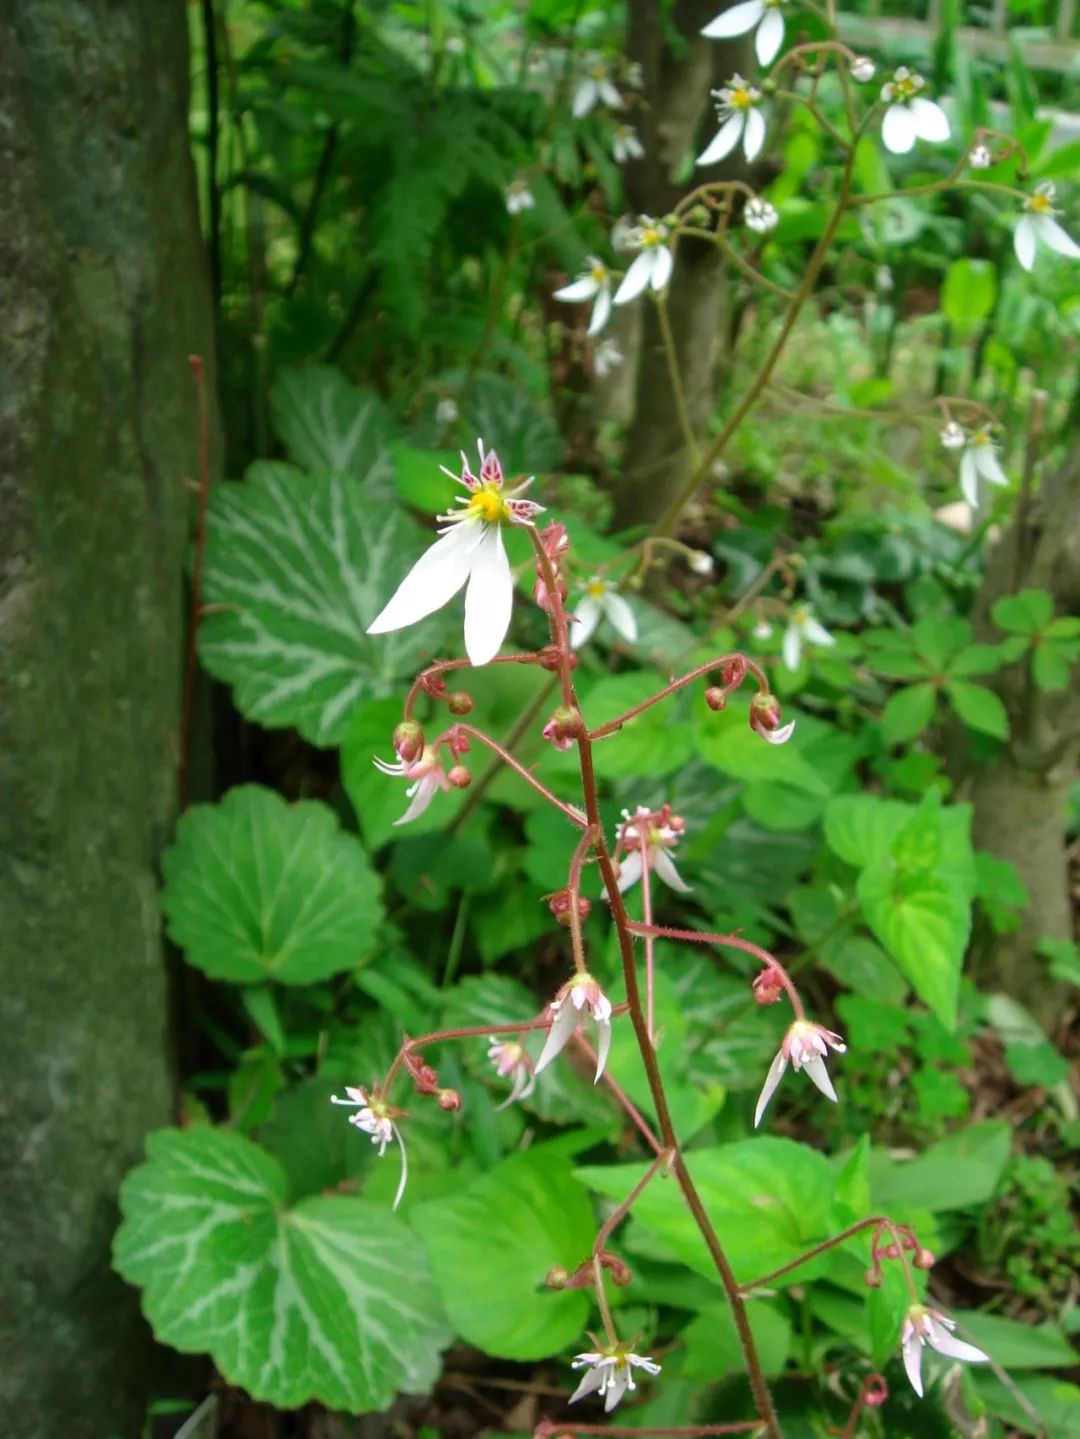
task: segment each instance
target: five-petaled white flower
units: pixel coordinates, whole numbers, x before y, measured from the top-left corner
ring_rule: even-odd
[[[699,167],[716,163],[731,153],[742,139],[746,161],[752,163],[763,147],[766,131],[765,119],[756,107],[761,98],[761,92],[739,75],[734,75],[726,87],[711,91],[717,103],[717,118],[722,122],[718,133],[696,162]]]
[[[504,193],[506,209],[510,215],[517,215],[535,207],[535,199],[525,179],[518,178],[505,187]]]
[[[677,846],[682,834],[682,820],[672,815],[667,805],[658,813],[640,805],[633,816],[627,808],[622,811],[623,819],[617,830],[618,848],[628,853],[620,862],[618,889],[623,894],[641,879],[643,868],[643,829],[644,833],[644,855],[650,873],[655,873],[671,888],[680,893],[690,893],[691,889],[680,876],[669,852]]]
[[[405,813],[394,823],[395,827],[412,821],[425,812],[437,791],[449,792],[450,784],[439,755],[427,745],[413,761],[406,761],[400,758],[392,764],[375,757],[373,762],[380,772],[389,776],[408,779],[412,782],[406,792],[406,797],[411,801]]]
[[[968,155],[968,163],[971,168],[981,170],[990,168],[995,161],[991,151],[985,144],[979,143],[972,147]]]
[[[625,357],[617,342],[610,338],[604,340],[596,347],[593,358],[593,365],[597,377],[604,378],[624,363]]]
[[[800,1019],[793,1022],[785,1035],[780,1048],[770,1067],[755,1110],[754,1127],[759,1127],[764,1113],[790,1062],[796,1072],[804,1070],[821,1093],[835,1103],[837,1098],[824,1061],[830,1049],[843,1054],[847,1049],[840,1037],[815,1023]]]
[[[781,8],[786,0],[744,0],[718,16],[700,32],[707,38],[725,39],[743,35],[756,28],[755,48],[759,64],[769,66],[783,44],[785,24]]]
[[[651,1377],[661,1373],[661,1366],[650,1359],[633,1353],[628,1344],[616,1343],[605,1348],[579,1354],[572,1362],[571,1368],[587,1370],[569,1401],[573,1403],[593,1392],[604,1398],[606,1412],[612,1411],[627,1391],[635,1391],[633,1372],[636,1368]]]
[[[821,647],[830,647],[835,644],[835,639],[814,617],[811,610],[807,605],[798,606],[791,612],[782,643],[782,656],[785,667],[793,671],[799,668],[804,643]]]
[[[665,225],[649,216],[641,216],[638,223],[625,231],[622,243],[628,249],[638,251],[614,296],[614,304],[621,305],[636,299],[647,286],[660,293],[668,284],[673,268],[672,253],[666,242],[668,233]]]
[[[575,118],[583,118],[600,102],[609,107],[616,109],[622,106],[622,98],[611,80],[607,66],[599,56],[590,56],[587,62],[585,72],[575,90],[572,102],[572,112]]]
[[[960,462],[960,486],[965,499],[974,509],[979,506],[979,479],[994,485],[1007,486],[1008,479],[998,459],[997,448],[991,439],[989,427],[984,425],[968,434],[956,421],[949,421],[940,433],[941,442],[947,450],[963,450]]]
[[[601,578],[593,576],[586,585],[585,596],[574,606],[573,617],[575,622],[571,629],[571,644],[574,649],[580,649],[594,633],[601,620],[606,618],[619,636],[630,645],[636,641],[638,632],[636,619],[630,605],[614,588]]]
[[[974,1346],[954,1338],[952,1332],[956,1326],[955,1322],[936,1310],[918,1304],[910,1306],[904,1322],[901,1342],[905,1370],[915,1392],[921,1398],[924,1392],[921,1372],[923,1349],[927,1345],[945,1357],[971,1363],[989,1362],[989,1356]]]
[[[779,220],[779,213],[772,204],[760,197],[755,196],[747,202],[744,213],[745,222],[748,228],[759,234],[767,234],[775,228]]]
[[[882,137],[887,149],[896,154],[905,154],[911,151],[918,138],[931,143],[939,143],[949,139],[950,129],[946,114],[938,104],[919,95],[926,83],[921,75],[901,65],[894,73],[892,79],[881,88],[881,99],[888,104],[883,120]]]
[[[396,1210],[403,1195],[407,1180],[407,1156],[400,1130],[393,1119],[397,1113],[374,1089],[370,1094],[361,1087],[346,1086],[346,1098],[331,1096],[331,1103],[354,1108],[357,1112],[348,1116],[349,1122],[371,1137],[372,1143],[378,1145],[379,1158],[383,1157],[390,1142],[396,1138],[401,1154],[401,1176],[392,1207]]]
[[[1026,200],[1024,210],[1014,232],[1014,248],[1018,261],[1025,270],[1032,271],[1038,243],[1065,257],[1073,259],[1080,258],[1080,247],[1054,218],[1059,213],[1054,206],[1056,190],[1053,182],[1045,181],[1038,184],[1033,195]]]
[[[602,330],[610,315],[612,302],[611,293],[611,275],[606,265],[598,257],[590,256],[587,262],[587,268],[576,280],[554,292],[554,298],[566,303],[580,303],[590,300],[595,301],[586,334],[592,338]]]
[[[551,1023],[545,1043],[534,1068],[535,1074],[539,1074],[563,1049],[575,1030],[580,1020],[587,1017],[593,1019],[597,1028],[597,1058],[596,1082],[601,1078],[611,1044],[611,1023],[612,1005],[595,979],[586,972],[580,972],[560,988],[549,1007]]]
[[[502,468],[494,451],[486,451],[479,440],[480,476],[474,475],[463,452],[461,477],[443,471],[463,484],[470,494],[457,497],[465,509],[438,516],[442,525],[437,542],[420,557],[383,610],[369,626],[367,634],[387,633],[415,623],[447,604],[466,585],[464,639],[470,663],[478,667],[494,658],[505,637],[511,618],[513,580],[501,533],[502,525],[530,525],[543,507],[520,497],[532,482],[531,478],[523,480],[512,490],[504,493]]]
[[[629,160],[643,158],[645,151],[634,127],[627,124],[616,127],[612,139],[612,153],[616,164],[622,164]]]
[[[496,1109],[501,1110],[518,1100],[528,1098],[534,1091],[536,1082],[531,1063],[523,1045],[517,1041],[503,1041],[492,1039],[487,1056],[492,1062],[499,1077],[512,1076],[512,1086],[509,1095]]]

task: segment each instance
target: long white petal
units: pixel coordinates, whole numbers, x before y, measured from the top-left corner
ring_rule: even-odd
[[[534,1073],[539,1074],[558,1055],[565,1046],[577,1025],[579,1013],[572,1004],[564,1001],[551,1024],[541,1053],[534,1067]]]
[[[590,1368],[585,1373],[576,1389],[570,1398],[568,1403],[574,1403],[598,1389],[603,1381],[605,1370],[597,1368]]]
[[[756,25],[765,13],[764,0],[744,0],[718,16],[701,30],[701,34],[708,38],[723,39],[745,34]]]
[[[882,129],[882,138],[887,149],[896,154],[907,154],[914,146],[917,134],[914,118],[906,105],[892,104],[885,112]]]
[[[599,98],[610,108],[618,109],[622,107],[622,98],[619,92],[610,80],[605,79],[597,83]]]
[[[610,289],[605,285],[598,291],[587,330],[587,335],[592,338],[603,329],[611,313],[612,301]]]
[[[594,1083],[598,1083],[602,1076],[607,1060],[612,1038],[612,1027],[609,1019],[602,1022],[598,1021],[596,1026],[597,1038],[597,1066]]]
[[[1025,214],[1020,219],[1014,232],[1014,248],[1018,261],[1025,270],[1030,272],[1033,268],[1036,251],[1036,230],[1032,218]]]
[[[570,627],[571,647],[576,650],[582,647],[589,639],[597,627],[601,614],[600,601],[586,594],[575,606],[573,611],[575,623]]]
[[[658,293],[666,287],[670,279],[673,269],[673,258],[671,250],[665,246],[654,251],[650,279],[651,288]]]
[[[610,1413],[617,1405],[623,1397],[628,1386],[629,1376],[629,1367],[614,1369],[610,1376],[605,1398],[605,1412]]]
[[[488,526],[474,557],[465,600],[465,646],[472,666],[485,665],[496,655],[505,638],[510,623],[513,595],[513,580],[499,525]]]
[[[755,1129],[759,1127],[765,1111],[774,1093],[782,1078],[787,1066],[787,1062],[781,1050],[774,1058],[767,1075],[755,1110],[754,1125]]]
[[[811,617],[805,620],[802,627],[805,637],[810,643],[822,647],[830,647],[836,644],[835,637],[830,633],[815,619]]]
[[[918,1334],[912,1331],[904,1341],[902,1348],[904,1366],[911,1385],[918,1396],[922,1398],[924,1393],[921,1372],[923,1346]]]
[[[1075,259],[1080,257],[1080,247],[1055,219],[1049,216],[1043,215],[1035,218],[1035,224],[1039,237],[1049,248],[1066,257]]]
[[[960,462],[959,478],[962,494],[969,505],[974,509],[979,507],[979,496],[978,473],[975,457],[970,446],[965,449]]]
[[[784,19],[780,9],[771,9],[762,20],[755,38],[756,51],[759,62],[762,66],[769,66],[782,46],[784,35]]]
[[[572,113],[575,118],[581,118],[588,114],[595,104],[598,97],[598,91],[595,81],[589,77],[585,77],[578,85],[573,98],[572,107]]]
[[[436,780],[431,776],[425,776],[414,785],[411,791],[411,801],[405,813],[397,820],[392,823],[396,827],[406,824],[417,818],[425,812],[439,787]]]
[[[801,1066],[803,1070],[822,1094],[833,1102],[837,1102],[837,1096],[823,1059],[819,1057],[812,1057],[805,1060]]]
[[[972,448],[975,465],[980,475],[987,481],[992,484],[1004,486],[1008,484],[1008,479],[991,445],[983,445]]]
[[[800,630],[795,624],[789,625],[785,632],[782,644],[782,656],[785,667],[793,671],[798,669],[801,657],[802,644]]]
[[[926,1320],[928,1331],[928,1341],[932,1348],[946,1357],[966,1362],[989,1362],[989,1356],[976,1347],[956,1338],[946,1329],[930,1320]]]
[[[602,605],[608,619],[620,637],[630,644],[636,641],[638,633],[637,621],[631,607],[621,595],[608,591],[603,598]]]
[[[568,303],[583,302],[594,297],[601,288],[600,283],[591,276],[584,276],[554,292],[554,298]]]
[[[692,888],[683,881],[670,855],[661,848],[651,853],[650,857],[656,873],[670,888],[680,893],[692,893]]]
[[[950,128],[948,119],[943,109],[935,102],[924,98],[916,97],[910,103],[910,108],[918,138],[930,143],[941,143],[949,138]]]
[[[620,871],[618,883],[619,893],[625,893],[641,878],[642,866],[642,858],[640,852],[636,850],[630,853],[620,861]]]
[[[396,1211],[404,1194],[408,1176],[408,1170],[406,1150],[400,1130],[395,1124],[393,1130],[401,1152],[401,1172],[398,1186],[392,1206],[392,1210]]]
[[[471,520],[456,524],[423,554],[405,577],[388,603],[368,627],[367,634],[386,633],[415,623],[440,608],[456,595],[468,578],[472,565],[474,552],[482,539],[482,526]]]
[[[748,162],[753,162],[763,147],[766,133],[766,125],[763,115],[757,109],[752,109],[747,112],[744,135],[744,152]]]
[[[652,258],[648,251],[642,251],[633,261],[614,295],[614,304],[619,305],[627,303],[637,298],[646,287],[649,281],[652,268]]]
[[[744,127],[745,117],[743,112],[735,112],[724,123],[713,140],[696,161],[697,166],[706,166],[719,162],[732,152],[738,143]]]

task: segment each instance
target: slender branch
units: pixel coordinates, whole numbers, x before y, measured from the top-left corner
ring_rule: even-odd
[[[886,1216],[872,1216],[855,1223],[826,1240],[814,1246],[787,1263],[763,1275],[743,1283],[739,1287],[744,1294],[760,1289],[798,1268],[804,1264],[869,1228],[891,1226],[893,1222]]]
[[[497,741],[474,726],[458,722],[436,741],[436,746],[449,740],[455,732],[465,734],[481,742],[497,755],[538,793],[567,817],[573,823],[582,828],[587,826],[586,817],[575,807],[559,799],[519,761]]]
[[[651,1181],[674,1158],[674,1151],[661,1149],[654,1160],[640,1180],[635,1184],[627,1196],[608,1217],[598,1232],[593,1247],[594,1257],[601,1254],[614,1230],[629,1213],[634,1203]]]
[[[744,660],[747,672],[755,678],[763,691],[769,691],[768,682],[763,670],[752,660],[736,652],[718,657],[696,667],[686,674],[671,682],[652,696],[589,732],[587,737],[591,741],[596,741],[616,732],[627,722],[699,678],[733,661]]]
[[[699,943],[715,944],[749,954],[776,974],[791,1003],[797,1020],[803,1020],[805,1016],[804,1009],[796,988],[785,967],[768,951],[753,942],[734,934],[724,934],[646,924],[629,919],[628,924],[632,934],[645,938],[649,936]]]
[[[699,458],[699,449],[693,424],[690,416],[667,306],[666,293],[656,298],[656,306],[663,348],[674,398],[677,416],[684,443],[693,465],[697,465]]]
[[[661,1153],[663,1147],[643,1116],[606,1068],[602,1078],[604,1084],[610,1089],[618,1102],[651,1149],[657,1154]],[[575,1036],[575,1042],[595,1070],[598,1056],[596,1050],[579,1030]]]

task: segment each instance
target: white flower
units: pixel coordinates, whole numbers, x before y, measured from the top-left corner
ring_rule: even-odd
[[[890,293],[894,287],[894,281],[891,269],[885,265],[881,265],[876,268],[875,273],[875,286],[881,293],[886,294]]]
[[[588,641],[603,618],[607,619],[620,637],[629,644],[636,642],[638,630],[635,617],[628,603],[614,588],[601,578],[593,576],[587,584],[584,597],[575,605],[572,618],[575,622],[571,631],[571,641],[573,649],[579,649]]]
[[[1080,258],[1080,247],[1056,221],[1054,203],[1056,191],[1053,182],[1045,181],[1037,185],[1034,193],[1025,203],[1024,212],[1014,231],[1014,249],[1020,264],[1027,271],[1032,271],[1038,242],[1059,254],[1072,259]]]
[[[575,118],[583,118],[600,102],[609,107],[616,109],[621,108],[622,98],[610,78],[608,70],[602,59],[597,56],[589,57],[584,77],[579,81],[572,100],[572,112]]]
[[[677,846],[682,833],[682,820],[673,825],[670,809],[666,806],[656,814],[645,807],[639,806],[635,816],[623,809],[623,823],[619,826],[617,835],[619,847],[627,851],[626,857],[620,861],[618,888],[622,894],[640,880],[642,873],[642,835],[643,819],[649,819],[645,837],[645,849],[650,873],[654,873],[678,893],[691,893],[691,887],[685,883],[679,874],[669,852]]]
[[[645,151],[634,127],[629,125],[620,125],[616,129],[612,138],[612,153],[616,164],[622,164],[631,159],[638,159],[643,158]]]
[[[887,149],[896,154],[905,154],[911,151],[917,139],[939,144],[949,138],[950,130],[948,119],[938,104],[919,95],[926,83],[921,76],[905,67],[899,67],[894,73],[892,79],[882,87],[881,98],[888,106],[883,119],[882,138]]]
[[[993,156],[989,148],[984,144],[976,144],[970,151],[968,157],[968,163],[971,168],[979,170],[990,168],[994,162]]]
[[[495,451],[486,451],[479,440],[480,477],[473,475],[463,452],[460,481],[470,493],[457,499],[466,508],[437,517],[442,523],[438,540],[417,561],[386,606],[368,627],[367,634],[387,633],[415,623],[447,604],[466,584],[464,639],[471,665],[481,666],[493,658],[504,640],[511,618],[513,581],[501,534],[502,525],[530,525],[543,507],[519,497],[531,482],[531,477],[504,494],[502,469]]]
[[[866,83],[873,79],[876,72],[876,67],[872,59],[866,56],[859,56],[852,62],[851,73],[854,79],[860,83]]]
[[[450,785],[439,757],[431,747],[425,747],[417,758],[409,762],[399,758],[395,763],[388,763],[376,757],[373,762],[379,771],[388,776],[405,778],[413,781],[405,794],[411,801],[405,813],[394,823],[395,827],[412,821],[425,812],[437,791],[449,792]]]
[[[371,1137],[372,1143],[378,1145],[378,1154],[382,1159],[391,1140],[396,1139],[401,1153],[401,1175],[392,1208],[396,1210],[403,1195],[407,1180],[407,1159],[405,1147],[399,1128],[393,1121],[395,1112],[375,1090],[369,1095],[363,1088],[346,1086],[346,1098],[331,1096],[331,1103],[354,1108],[358,1111],[348,1117],[350,1123]]]
[[[966,434],[962,427],[954,421],[949,421],[940,432],[940,439],[942,444],[946,449],[951,450],[962,448],[967,442]]]
[[[597,376],[603,378],[623,364],[625,357],[617,342],[610,338],[604,340],[596,347],[593,358],[594,369]]]
[[[452,398],[446,397],[439,400],[436,407],[436,421],[441,424],[453,424],[459,417],[459,411],[456,403]]]
[[[535,199],[525,180],[518,178],[507,185],[504,191],[506,208],[509,214],[516,215],[531,209],[535,206]]]
[[[611,296],[611,276],[607,267],[600,259],[590,256],[584,273],[571,283],[554,292],[554,298],[566,303],[581,303],[591,299],[594,303],[587,331],[588,336],[593,337],[602,330],[610,315],[612,301]]]
[[[575,1369],[585,1369],[586,1373],[568,1402],[573,1403],[591,1393],[595,1392],[605,1399],[605,1413],[613,1410],[628,1390],[632,1392],[636,1389],[632,1371],[637,1368],[650,1377],[661,1373],[661,1366],[650,1359],[632,1353],[628,1345],[615,1343],[606,1349],[587,1352],[577,1355],[570,1366]]]
[[[667,244],[667,229],[662,223],[648,216],[641,216],[638,223],[626,232],[623,243],[627,249],[638,251],[614,296],[614,305],[625,304],[635,299],[648,287],[659,293],[668,285],[673,267],[673,256]]]
[[[770,1067],[756,1107],[754,1122],[755,1129],[759,1126],[767,1106],[780,1082],[790,1061],[796,1072],[803,1070],[822,1094],[835,1103],[837,1097],[825,1065],[825,1058],[831,1048],[838,1053],[844,1053],[847,1049],[840,1037],[826,1030],[820,1025],[804,1020],[796,1020],[789,1028],[779,1050]]]
[[[611,1044],[611,1003],[597,982],[586,972],[578,973],[560,988],[549,1007],[550,1025],[545,1043],[533,1071],[538,1075],[564,1048],[582,1018],[589,1017],[595,1022],[597,1029],[597,1058],[596,1082],[601,1078]]]
[[[822,647],[830,647],[835,644],[835,639],[813,616],[812,612],[808,606],[798,606],[791,613],[782,643],[782,657],[786,668],[793,671],[798,669],[804,643]]]
[[[779,217],[777,210],[771,203],[759,197],[753,197],[746,205],[744,214],[745,222],[748,228],[757,233],[762,234],[768,233],[774,229],[778,223]]]
[[[712,165],[723,159],[735,149],[741,138],[747,162],[752,162],[760,152],[764,143],[766,128],[764,118],[756,107],[762,93],[739,75],[734,75],[727,86],[711,92],[718,101],[717,114],[722,123],[718,133],[696,162],[698,166]]]
[[[691,552],[688,561],[689,567],[693,573],[703,576],[711,575],[714,570],[714,560],[712,555],[705,551],[697,550]]]
[[[784,36],[784,20],[780,9],[785,0],[743,0],[718,16],[701,31],[702,35],[708,38],[726,39],[745,34],[756,28],[755,47],[759,63],[764,66],[769,65],[781,48]]]
[[[635,253],[639,247],[638,242],[639,224],[631,215],[623,215],[616,219],[611,229],[611,242],[616,253],[623,254]]]
[[[921,1371],[923,1350],[926,1345],[948,1358],[974,1363],[989,1362],[989,1356],[974,1346],[954,1338],[952,1332],[956,1326],[955,1322],[939,1312],[921,1305],[912,1305],[908,1311],[902,1331],[902,1351],[905,1370],[915,1392],[921,1398],[924,1392]]]
[[[512,1087],[508,1096],[497,1108],[498,1112],[518,1100],[527,1098],[534,1092],[536,1081],[530,1062],[523,1045],[515,1041],[492,1040],[488,1052],[488,1057],[495,1066],[498,1077],[512,1076]]]
[[[979,506],[979,479],[994,485],[1007,486],[1008,479],[998,459],[997,448],[991,440],[989,426],[983,426],[968,434],[956,422],[950,421],[939,434],[944,448],[952,451],[962,449],[959,476],[961,489],[966,501],[975,509]]]
[[[759,640],[768,640],[773,635],[773,627],[765,618],[759,618],[753,626],[752,633],[753,637]]]

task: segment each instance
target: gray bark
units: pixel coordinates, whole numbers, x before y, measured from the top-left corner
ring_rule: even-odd
[[[187,496],[183,481],[194,467],[194,406],[187,356],[210,347],[210,314],[187,130],[186,6],[177,0],[5,0],[0,5],[0,298],[6,354],[0,454],[0,1031],[3,1038],[0,1145],[6,1171],[0,1230],[0,1432],[26,1439],[102,1439],[138,1434],[150,1385],[151,1340],[133,1294],[109,1271],[118,1182],[141,1155],[145,1132],[170,1121],[171,1092],[166,1043],[166,986],[156,896],[156,864],[173,818]]]

